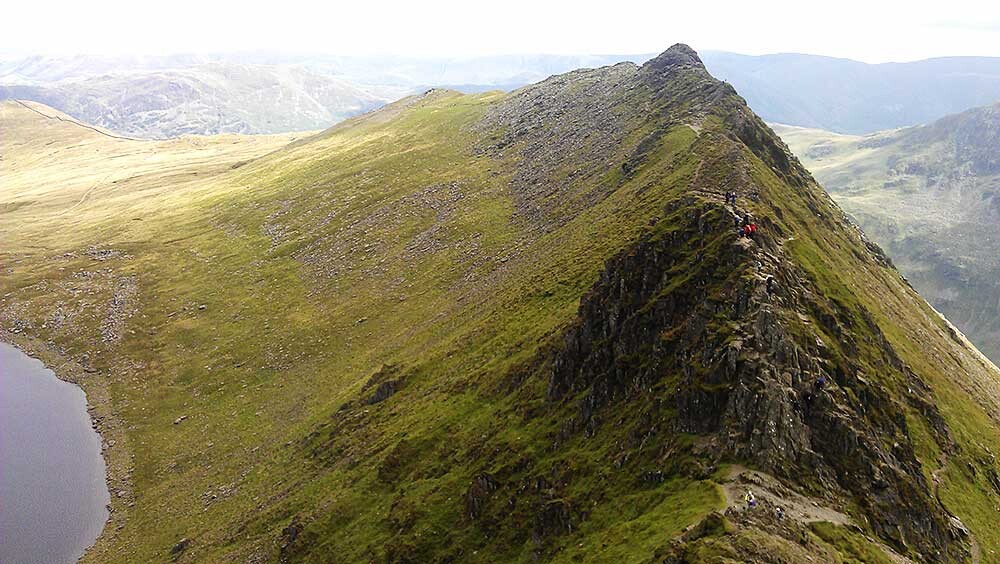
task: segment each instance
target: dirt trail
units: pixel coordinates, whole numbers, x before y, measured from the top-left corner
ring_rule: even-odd
[[[75,209],[84,203],[88,197],[95,189],[104,184],[110,176],[110,174],[103,179],[92,186],[86,191],[78,202],[65,210],[59,213],[59,215],[63,215]]]
[[[722,484],[727,506],[727,512],[738,512],[749,511],[743,497],[750,490],[760,505],[783,508],[785,518],[805,524],[817,522],[828,522],[845,527],[858,528],[855,522],[849,515],[822,503],[823,501],[798,494],[785,486],[773,476],[737,465],[733,465]],[[876,539],[866,536],[867,540],[878,546],[895,564],[917,564],[910,559],[897,553],[893,549]],[[975,549],[973,562],[978,562]]]
[[[854,521],[848,515],[829,507],[822,505],[817,501],[798,494],[782,485],[776,478],[764,473],[747,469],[741,466],[734,466],[727,477],[723,487],[728,507],[735,511],[747,510],[743,497],[749,489],[759,501],[767,500],[770,504],[783,508],[787,517],[806,523],[825,521],[840,525],[853,525]]]
[[[938,462],[940,466],[931,473],[932,481],[933,495],[940,505],[951,515],[951,513],[941,499],[939,495],[939,489],[941,482],[941,476],[947,469],[950,458],[947,453],[942,453]],[[968,532],[968,538],[970,542],[970,553],[972,564],[981,564],[981,548],[975,537],[956,516],[952,515],[951,519],[961,525],[961,528]]]

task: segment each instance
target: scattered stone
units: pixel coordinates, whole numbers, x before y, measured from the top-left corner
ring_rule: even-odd
[[[134,302],[138,291],[135,275],[118,278],[108,312],[101,326],[102,342],[115,342],[120,339],[127,319],[134,313]]]
[[[171,555],[176,557],[183,553],[189,546],[191,542],[189,538],[183,538],[173,546],[171,550]]]

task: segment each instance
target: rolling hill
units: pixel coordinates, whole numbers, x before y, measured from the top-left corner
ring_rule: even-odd
[[[794,561],[939,562],[980,561],[1000,550],[994,510],[1000,502],[1000,469],[991,449],[1000,439],[999,371],[915,293],[729,85],[710,77],[695,52],[680,44],[640,66],[629,63],[559,75],[515,92],[466,95],[441,89],[413,96],[273,150],[272,140],[204,139],[218,154],[210,159],[182,144],[158,147],[156,169],[134,168],[126,159],[151,143],[111,138],[7,103],[2,112],[4,166],[18,172],[3,184],[0,220],[0,338],[32,352],[87,390],[110,462],[113,520],[85,560],[97,562],[563,561],[696,562]],[[755,239],[737,238],[734,224],[747,214],[761,227]],[[69,167],[85,177],[70,189],[58,185]],[[724,204],[723,193],[740,192],[736,207]],[[750,509],[741,500],[749,489],[759,502]],[[63,152],[101,158],[62,159]]]
[[[1000,243],[1000,160],[996,151],[1000,143],[1000,103],[941,119],[929,125],[880,133],[862,137],[837,135],[822,131],[778,126],[777,130],[813,173],[872,238],[882,245],[919,292],[960,328],[991,358],[1000,360],[1000,259],[995,251]]]

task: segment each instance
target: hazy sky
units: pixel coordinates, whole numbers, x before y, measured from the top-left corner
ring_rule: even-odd
[[[621,0],[550,2],[544,0],[442,1],[362,1],[247,0],[239,1],[185,0],[149,1],[136,0],[6,2],[0,27],[0,50],[53,53],[158,54],[185,52],[271,50],[349,54],[473,55],[528,52],[615,54],[658,52],[679,41],[701,50],[714,49],[746,53],[797,52],[846,57],[870,62],[901,61],[948,55],[1000,55],[1000,2],[953,0],[943,2],[856,0],[813,2],[807,0],[741,1],[700,0],[641,2]]]

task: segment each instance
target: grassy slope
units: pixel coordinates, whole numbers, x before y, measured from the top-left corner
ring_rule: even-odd
[[[378,458],[366,456],[399,443],[399,429],[415,429],[407,439],[445,457],[455,445],[469,445],[485,432],[502,432],[520,457],[540,452],[536,441],[547,429],[499,431],[491,417],[496,399],[459,391],[473,384],[489,387],[512,366],[530,357],[541,340],[573,315],[580,295],[593,281],[604,259],[636,235],[643,222],[634,222],[634,192],[625,190],[525,253],[517,270],[502,263],[517,235],[504,177],[489,175],[490,160],[467,161],[468,137],[462,128],[481,114],[491,95],[461,98],[447,94],[428,98],[388,125],[372,118],[320,140],[243,167],[225,178],[190,187],[181,204],[163,207],[160,215],[140,223],[93,221],[93,231],[76,230],[133,258],[110,262],[117,276],[139,276],[141,318],[116,349],[135,364],[114,386],[120,419],[134,424],[129,440],[136,463],[133,479],[137,508],[115,542],[114,553],[125,560],[161,557],[181,536],[210,547],[215,556],[254,545],[228,546],[241,538],[232,528],[252,515],[259,515],[251,536],[271,536],[295,508],[334,505],[323,543],[358,550],[347,559],[361,559],[388,541],[387,514],[396,491],[374,480]],[[348,447],[362,463],[351,471],[302,467],[301,446],[287,444],[329,418],[382,365],[399,365],[410,374],[407,386],[427,386],[426,396],[373,418]],[[31,282],[17,297],[44,310],[68,302],[72,284],[58,278],[61,273],[86,269],[87,261],[50,261],[66,249],[81,249],[91,241],[73,238],[60,247],[52,236],[44,254],[15,269],[13,280]],[[317,209],[332,215],[323,235],[344,234],[350,269],[332,278],[321,276],[290,257],[305,244],[293,236],[316,220]],[[677,529],[720,502],[712,487],[681,480],[635,498],[647,504],[688,505],[691,513],[670,518]],[[384,205],[423,187],[461,182],[461,208],[441,222],[437,212],[412,205]],[[456,472],[434,480],[414,481],[410,497],[427,496],[451,508],[437,519],[448,526],[461,510],[458,503],[444,503],[469,476]],[[405,251],[406,242],[437,224],[446,249],[414,261]],[[261,227],[277,212],[291,218],[289,240],[276,245]],[[67,345],[87,349],[102,317],[96,311],[72,331],[80,337]],[[239,493],[198,510],[207,492],[228,484]],[[693,134],[685,127],[669,137],[666,156],[690,143]],[[358,219],[387,208],[379,223],[352,230]],[[392,261],[383,266],[363,250],[374,245]],[[60,338],[37,321],[32,326],[42,338]],[[355,185],[361,175],[378,175],[379,183]],[[587,464],[599,464],[600,452],[586,452]],[[650,521],[651,515],[637,515],[634,528]],[[170,423],[182,414],[189,417],[181,426]],[[663,197],[655,192],[642,195],[640,201]],[[191,557],[207,557],[196,545]],[[44,279],[62,286],[56,293]]]
[[[78,124],[69,116],[35,102],[0,102],[0,116],[6,132],[0,139],[4,179],[1,208],[4,212],[2,237],[14,247],[46,246],[50,240],[65,248],[75,229],[90,230],[108,227],[120,230],[118,213],[132,214],[128,219],[142,220],[143,216],[176,207],[187,198],[189,188],[203,185],[202,178],[229,171],[232,166],[279,148],[304,135],[185,137],[168,141],[136,141],[112,137]],[[49,226],[59,226],[60,232],[53,232]]]
[[[124,423],[134,466],[127,496],[126,527],[108,533],[90,556],[95,561],[161,560],[181,537],[192,540],[183,557],[192,560],[271,558],[297,534],[309,539],[309,551],[294,556],[320,561],[378,558],[474,558],[478,546],[486,560],[529,557],[538,547],[530,538],[470,525],[463,516],[463,495],[479,470],[533,474],[517,467],[525,459],[556,483],[564,472],[580,477],[558,495],[592,509],[577,531],[556,538],[551,550],[625,560],[643,559],[686,526],[723,503],[712,480],[679,473],[660,485],[636,487],[637,463],[614,464],[626,430],[606,424],[591,438],[576,435],[553,452],[550,437],[566,415],[526,416],[544,408],[544,381],[531,379],[517,396],[500,393],[540,348],[554,345],[608,258],[637,240],[652,217],[685,192],[696,170],[711,178],[725,178],[725,170],[700,170],[699,137],[687,125],[674,125],[638,173],[569,223],[525,242],[502,162],[469,153],[475,134],[470,127],[499,96],[434,93],[407,106],[356,119],[326,134],[225,173],[178,183],[179,174],[159,172],[123,191],[97,190],[72,214],[41,213],[24,204],[0,217],[0,230],[16,235],[3,252],[2,321],[41,341],[51,340],[75,359],[85,351],[110,387],[117,416]],[[997,419],[959,387],[993,380],[968,348],[951,340],[943,323],[889,270],[859,266],[852,254],[858,242],[820,225],[798,195],[759,163],[754,175],[769,197],[753,211],[774,217],[773,202],[781,202],[787,229],[801,235],[787,248],[831,294],[862,301],[880,320],[906,361],[935,387],[943,409],[967,450],[949,460],[942,495],[974,530],[986,550],[1000,550],[984,511],[998,500],[985,486],[984,473],[969,477],[962,469],[967,459],[984,470],[983,449],[997,441]],[[125,308],[134,312],[118,342],[99,338],[120,281],[133,275],[140,290]],[[369,406],[358,404],[374,390],[362,388],[373,375],[403,380],[397,398]],[[122,252],[102,262],[81,253],[92,243]],[[51,185],[48,176],[33,182],[29,172],[20,185]],[[543,511],[560,503],[540,493]],[[929,471],[935,467],[929,444],[923,454]],[[987,409],[995,395],[978,394]],[[68,311],[70,321],[50,322]],[[142,209],[143,221],[130,221]]]

